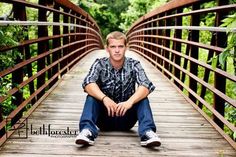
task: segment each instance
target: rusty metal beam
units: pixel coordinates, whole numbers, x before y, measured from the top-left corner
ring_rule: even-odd
[[[169,63],[172,64],[172,65],[185,73],[193,79],[197,81],[206,87],[210,90],[217,95],[221,97],[230,104],[235,107],[236,107],[236,102],[232,99],[230,98],[220,91],[206,83],[206,82],[203,81],[193,74],[189,72],[185,69],[181,67],[173,62],[172,62],[159,54],[156,54],[159,57]],[[145,50],[153,54],[155,54],[153,51],[146,49]],[[159,64],[158,65],[162,66],[163,71],[164,70],[163,66]],[[176,54],[173,49],[173,51],[172,52]],[[146,57],[148,56],[141,54]],[[135,47],[139,47],[141,46],[137,46]],[[192,88],[191,91],[193,91]],[[195,93],[194,95],[196,95]],[[192,92],[191,93],[192,95]]]
[[[167,11],[168,11],[182,7],[186,7],[187,6],[192,5],[199,2],[201,0],[177,0],[179,1],[173,0],[175,1],[170,1],[170,2],[162,6],[155,8],[154,10],[143,16],[133,23],[129,30],[132,30],[134,27],[135,26],[142,22],[145,19],[147,19],[155,15],[163,13]]]
[[[151,20],[146,21],[148,22],[143,22],[139,24],[136,26],[135,27],[136,29],[142,26],[143,25],[150,23],[156,22],[162,20],[173,18],[175,18],[187,16],[196,14],[200,14],[214,12],[223,12],[227,10],[229,10],[236,9],[236,4],[229,4],[231,5],[218,6],[210,8],[202,9],[191,11],[185,13],[181,12],[174,14],[158,18],[155,18]]]

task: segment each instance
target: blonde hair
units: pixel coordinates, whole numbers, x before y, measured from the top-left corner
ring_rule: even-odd
[[[126,46],[127,40],[126,35],[123,33],[118,31],[114,31],[114,32],[109,33],[106,38],[106,44],[108,47],[109,43],[109,39],[116,39],[117,40],[124,39],[124,43]]]

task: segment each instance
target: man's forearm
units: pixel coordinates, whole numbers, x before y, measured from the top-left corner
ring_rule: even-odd
[[[101,101],[102,101],[102,100],[105,95],[100,89],[98,85],[95,83],[91,83],[85,86],[85,90],[88,94]]]
[[[136,91],[128,100],[129,101],[133,104],[134,104],[147,97],[149,93],[149,91],[146,87],[142,86],[139,86]]]

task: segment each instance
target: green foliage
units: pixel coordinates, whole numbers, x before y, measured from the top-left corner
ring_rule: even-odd
[[[0,29],[0,48],[7,47],[15,46],[19,44],[24,38],[23,27],[19,26],[1,26]],[[17,107],[13,104],[12,103],[12,99],[14,99],[14,97],[7,94],[10,89],[14,86],[18,87],[17,86],[12,84],[12,78],[11,74],[10,74],[0,78],[0,94],[1,96],[5,96],[9,97],[5,101],[1,103],[3,110],[3,114],[4,116],[8,115],[11,111],[15,109]],[[16,49],[12,49],[14,50],[5,51],[0,53],[0,59],[1,57],[0,64],[0,71],[2,71],[6,69],[15,65],[17,59],[21,59],[23,58],[23,54],[22,54]]]
[[[5,78],[0,77],[0,87],[1,85],[0,91],[0,95],[3,96],[7,96],[7,91],[12,88],[10,87],[12,86],[11,83],[10,78],[11,80],[11,76],[7,75],[9,76],[3,77]]]
[[[129,1],[125,0],[118,0],[120,1],[114,0],[96,0],[97,3],[101,5],[104,4],[108,5],[107,6],[107,11],[111,12],[111,13],[115,14],[119,21],[121,19],[119,15],[122,13],[120,12],[125,12],[127,9],[129,5]]]
[[[170,0],[121,0],[117,1],[113,0],[96,0],[96,3],[92,0],[87,1],[83,0],[79,1],[79,6],[89,13],[96,21],[100,28],[102,32],[103,38],[105,38],[107,34],[111,32],[116,30],[126,32],[132,23],[152,9],[164,4],[165,3],[169,1]]]
[[[208,14],[203,14],[205,15],[200,17],[201,19],[200,26],[205,26],[210,27],[214,26],[215,22],[215,14],[213,13],[206,13]],[[210,44],[211,38],[211,32],[209,31],[200,31],[200,42],[206,44]],[[212,1],[214,2],[211,2],[205,3],[201,5],[201,9],[205,9],[214,7],[215,5],[216,7],[216,2]]]
[[[230,4],[236,4],[236,0],[230,0]]]
[[[226,63],[231,63],[232,66],[233,63],[233,67],[234,75],[236,75],[236,33],[234,32],[232,32],[232,28],[236,28],[236,13],[232,14],[234,15],[230,15],[222,21],[224,23],[220,26],[225,27],[229,28],[228,29],[227,33],[228,37],[228,44],[226,48],[224,50],[219,56],[219,62],[222,69],[226,69],[225,68]],[[228,104],[226,104],[226,118],[234,125],[236,125],[236,109]],[[230,82],[230,80],[227,84],[227,91],[226,91],[229,97],[233,98],[231,99],[236,99],[236,85],[234,82]],[[232,139],[236,139],[236,133],[231,131],[230,131],[227,127],[226,132],[234,138]],[[231,65],[226,65],[229,67]]]
[[[6,77],[2,78],[0,78],[0,95],[3,96],[8,96],[7,93],[12,87],[11,80],[11,75],[7,75]],[[9,114],[13,109],[15,109],[16,106],[14,105],[12,105],[11,100],[11,98],[15,99],[13,98],[15,97],[10,97],[2,103],[1,102],[1,106],[3,110],[3,115],[5,116]]]
[[[127,31],[132,24],[139,18],[151,10],[166,3],[169,0],[130,0],[130,6],[128,8],[127,12],[123,12],[121,15],[122,18],[124,22],[120,23],[120,25],[119,27],[124,30]]]
[[[219,56],[219,62],[223,70],[224,68],[224,66],[226,61],[228,57],[232,57],[234,60],[234,70],[235,68],[236,69],[236,38],[236,32],[232,32],[232,28],[236,28],[236,13],[232,14],[234,15],[230,15],[222,21],[224,23],[220,26],[225,27],[229,28],[228,29],[227,33],[228,35],[228,44],[226,48],[224,50]],[[236,70],[235,73],[236,75]]]
[[[1,28],[0,26],[0,48],[5,47],[18,45],[18,40],[19,36],[22,36],[17,32],[22,32],[22,28],[17,26],[16,27],[10,26],[6,27],[2,26]],[[1,71],[9,67],[13,66],[17,57],[22,57],[22,56],[19,52],[15,50],[13,50],[9,51],[1,52],[0,55],[1,60],[0,61],[0,71]]]
[[[11,98],[7,99],[3,104],[2,102],[3,114],[4,118],[5,117],[15,109],[16,109],[17,106],[13,104],[12,103]]]
[[[129,2],[125,0],[115,1],[103,0],[99,0],[95,2],[91,1],[80,0],[79,6],[85,10],[87,12],[95,19],[101,30],[103,38],[105,38],[107,34],[111,32],[112,31],[118,30],[119,31],[123,31],[118,27],[121,20],[122,20],[120,16],[121,12],[123,12],[127,9]]]
[[[5,17],[9,16],[10,12],[11,14],[12,5],[4,3],[0,3],[0,15],[1,17]]]

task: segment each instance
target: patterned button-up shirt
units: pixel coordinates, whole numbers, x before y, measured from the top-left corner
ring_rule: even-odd
[[[140,87],[140,85],[144,86],[148,89],[150,94],[155,88],[155,87],[151,81],[149,80],[144,71],[139,61],[126,57],[125,60],[124,64],[122,68],[118,70],[114,69],[109,60],[109,58],[105,57],[104,58],[96,59],[94,63],[92,65],[88,74],[85,78],[83,84],[82,83],[83,88],[90,83],[96,83],[104,94],[111,98],[111,99],[117,103],[122,102],[127,100],[132,96],[135,91],[135,86],[136,82]]]

